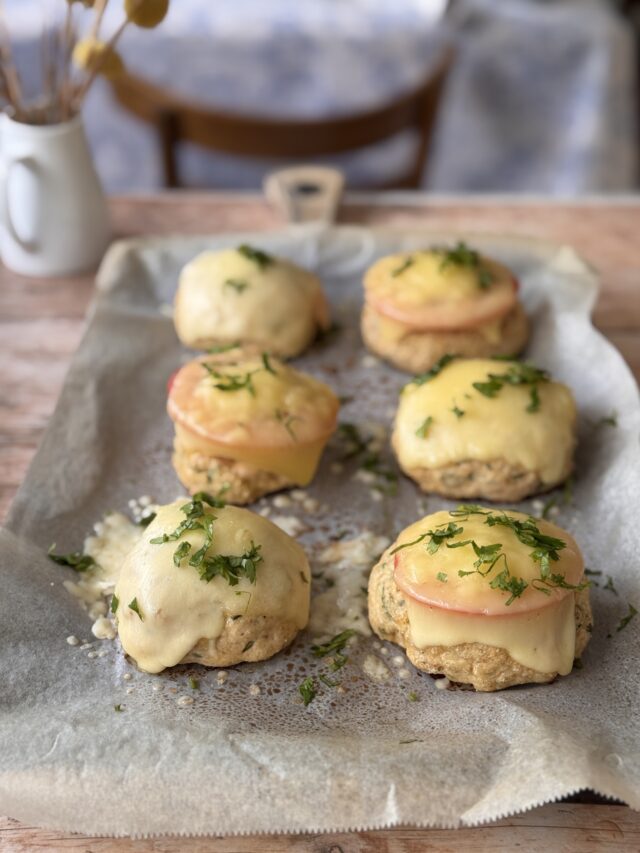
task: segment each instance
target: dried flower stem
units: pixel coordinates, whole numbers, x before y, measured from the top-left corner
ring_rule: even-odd
[[[15,111],[15,117],[19,118],[22,112],[22,89],[18,72],[13,58],[10,39],[6,22],[4,3],[0,0],[0,62],[6,98]]]
[[[83,83],[78,88],[73,99],[73,104],[78,109],[87,92],[100,72],[109,55],[115,48],[124,31],[130,22],[130,17],[125,18],[106,44],[104,50],[93,68]],[[137,0],[133,12],[142,4],[143,0]],[[108,0],[105,0],[105,7]]]
[[[59,91],[59,100],[60,120],[64,121],[69,118],[70,110],[70,64],[74,41],[73,12],[73,4],[68,2],[63,33],[62,78]]]
[[[88,37],[97,38],[106,9],[109,0],[97,0],[97,1],[94,7],[94,17],[93,24]]]

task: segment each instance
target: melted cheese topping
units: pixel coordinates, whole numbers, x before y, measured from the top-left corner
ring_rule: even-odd
[[[261,470],[283,475],[301,487],[309,484],[313,478],[326,443],[326,438],[303,445],[297,445],[290,448],[277,449],[277,448],[266,449],[246,447],[239,447],[212,441],[196,436],[176,423],[176,447],[188,451],[196,451],[215,458],[233,459]]]
[[[433,301],[455,302],[475,297],[479,292],[478,273],[475,268],[451,263],[443,266],[443,253],[432,250],[390,255],[381,259],[368,270],[364,285],[368,292],[375,292],[378,297],[385,300],[390,299],[405,306],[420,306]],[[495,262],[482,257],[481,263],[496,279],[504,277],[511,279],[509,271]],[[396,272],[408,264],[401,273]]]
[[[434,607],[406,598],[412,643],[419,648],[438,646],[448,647],[464,643],[481,643],[494,647],[505,649],[516,662],[537,672],[567,674],[571,671],[574,662],[576,633],[575,620],[575,596],[571,594],[547,607],[510,616],[489,617],[481,615],[464,614]]]
[[[499,524],[487,525],[485,515],[473,514],[462,520],[445,510],[427,516],[404,530],[397,539],[396,546],[410,543],[432,530],[444,530],[451,521],[461,530],[448,538],[433,552],[429,551],[429,535],[418,543],[397,551],[395,555],[395,576],[398,586],[410,597],[436,607],[465,613],[501,617],[545,608],[567,596],[571,590],[554,587],[546,594],[532,586],[530,582],[540,577],[540,565],[531,558],[532,546],[523,544],[512,528]],[[562,575],[570,584],[579,584],[583,574],[583,560],[577,544],[566,531],[543,519],[536,519],[537,529],[543,534],[563,541],[566,546],[558,551],[558,560],[551,563],[553,573]],[[477,557],[471,544],[457,547],[450,547],[472,539],[479,547],[500,544],[504,555],[488,573],[483,575],[473,570]],[[507,606],[510,594],[503,590],[491,588],[491,582],[506,566],[513,577],[521,578],[529,584],[524,593]],[[490,509],[493,515],[507,514],[509,518],[524,522],[530,516],[511,510]],[[472,573],[459,576],[460,570]]]
[[[376,336],[382,343],[395,344],[411,334],[415,334],[417,330],[397,320],[393,320],[376,310],[373,306],[368,306],[376,313]],[[496,345],[502,340],[502,331],[504,323],[504,318],[499,319],[472,327],[473,333],[481,335],[487,342]]]
[[[287,356],[296,355],[310,342],[318,327],[328,327],[328,311],[319,278],[283,259],[276,258],[263,267],[233,248],[218,252],[204,252],[186,265],[181,274],[175,302],[174,317],[177,334],[183,343],[197,348],[233,342],[254,343],[264,350]]]
[[[248,358],[223,364],[206,358],[187,363],[176,375],[169,394],[168,411],[176,426],[176,440],[182,449],[198,451],[212,457],[233,459],[263,470],[281,474],[301,485],[307,485],[313,477],[326,442],[335,428],[339,403],[329,386],[274,359],[270,362],[273,372],[266,370],[261,359]],[[251,374],[251,389],[223,390],[215,384],[229,384],[229,377],[243,378]],[[214,365],[224,379],[213,379],[203,366],[203,361]]]
[[[270,521],[247,510],[231,506],[214,510],[207,507],[207,512],[215,516],[213,553],[238,556],[250,549],[252,542],[260,546],[263,559],[256,567],[256,584],[243,577],[233,587],[220,575],[206,583],[186,559],[179,568],[174,564],[173,556],[179,543],[186,541],[192,543],[192,553],[203,545],[204,535],[200,530],[189,531],[177,541],[152,546],[149,540],[173,531],[185,517],[180,508],[184,502],[180,500],[158,509],[157,515],[124,561],[115,592],[119,602],[117,613],[118,631],[123,648],[144,671],[155,673],[180,662],[202,638],[216,640],[222,633],[228,616],[275,616],[295,623],[301,630],[307,623],[309,614],[310,574],[307,559],[301,547]],[[136,598],[142,619],[127,605]]]
[[[567,674],[572,668],[575,652],[575,593],[573,589],[551,588],[547,596],[530,583],[540,576],[540,567],[530,556],[532,547],[521,542],[510,527],[486,524],[486,516],[475,514],[463,519],[454,517],[446,510],[426,517],[403,531],[396,542],[400,545],[412,542],[427,531],[444,530],[451,521],[462,529],[429,552],[429,538],[396,552],[394,577],[405,597],[411,642],[419,648],[439,646],[449,647],[465,643],[481,643],[506,650],[515,661],[538,672]],[[541,533],[563,541],[566,546],[558,551],[558,560],[552,562],[552,572],[563,576],[569,585],[577,585],[583,577],[583,561],[577,545],[570,535],[552,523],[539,519],[536,523]],[[477,556],[471,544],[448,547],[471,539],[480,547],[500,543],[504,557],[484,576],[473,570]],[[507,566],[512,577],[521,578],[530,585],[507,606],[511,594],[491,586],[491,582]],[[528,515],[508,510],[508,516],[519,521],[527,521]],[[491,514],[500,515],[505,511],[496,509]],[[472,573],[460,576],[459,571]]]
[[[392,441],[402,467],[406,470],[419,467],[434,468],[468,460],[489,461],[500,459],[538,474],[544,484],[556,483],[562,478],[575,445],[576,406],[570,390],[561,383],[551,381],[538,384],[540,404],[536,413],[526,411],[530,401],[529,386],[506,385],[491,399],[473,388],[473,382],[486,382],[490,373],[501,374],[507,365],[495,360],[472,359],[454,361],[424,385],[409,384],[402,391]],[[428,417],[433,418],[423,438],[418,432]],[[454,406],[465,412],[461,418],[453,412]]]

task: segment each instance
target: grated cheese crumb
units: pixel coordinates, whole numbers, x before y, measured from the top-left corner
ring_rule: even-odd
[[[71,635],[66,638],[66,642],[71,646],[75,646],[79,645],[80,641],[75,635]]]
[[[364,660],[362,668],[366,675],[376,682],[384,682],[388,680],[390,676],[390,671],[383,661],[373,655],[369,654]]]
[[[308,527],[298,518],[294,516],[274,516],[271,520],[286,533],[290,536],[295,537],[308,530]]]

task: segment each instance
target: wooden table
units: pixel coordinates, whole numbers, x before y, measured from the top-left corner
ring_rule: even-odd
[[[491,234],[516,234],[574,246],[600,274],[603,285],[595,313],[595,323],[620,350],[640,378],[640,199],[623,198],[595,199],[576,202],[551,202],[542,199],[488,198],[427,198],[398,194],[384,199],[359,194],[348,198],[340,213],[340,222],[401,227],[423,226],[434,231],[467,231]],[[640,815],[623,806],[566,803],[549,805],[484,827],[455,830],[426,830],[408,829],[331,835],[178,840],[162,839],[139,841],[88,838],[26,827],[9,818],[0,818],[0,850],[7,853],[30,850],[126,851],[176,853],[285,851],[407,853],[411,851],[509,851],[518,848],[528,851],[607,851],[640,849]],[[4,518],[9,502],[22,479],[52,411],[70,359],[82,334],[86,309],[93,294],[92,276],[53,280],[26,279],[0,268],[0,339],[3,350],[0,360],[0,518]],[[170,194],[112,199],[111,208],[115,235],[194,234],[278,228],[283,223],[259,197],[234,194]]]

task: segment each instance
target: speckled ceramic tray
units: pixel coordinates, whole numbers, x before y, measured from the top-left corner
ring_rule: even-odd
[[[365,354],[358,332],[362,272],[378,255],[452,239],[452,235],[369,231],[359,228],[299,229],[274,234],[131,241],[114,245],[103,265],[89,324],[40,449],[15,500],[0,541],[3,588],[0,604],[2,710],[0,718],[0,811],[36,824],[100,834],[221,833],[339,830],[406,823],[450,825],[485,821],[588,787],[640,807],[640,694],[637,671],[640,619],[615,632],[631,601],[638,603],[637,555],[640,544],[637,525],[639,405],[636,384],[617,351],[594,330],[589,317],[597,289],[594,276],[570,250],[506,238],[472,241],[516,269],[534,332],[527,356],[573,387],[580,409],[577,471],[572,496],[558,495],[558,519],[582,544],[589,567],[613,576],[618,595],[600,587],[594,590],[595,630],[581,669],[547,687],[522,687],[493,695],[435,689],[433,679],[412,669],[394,647],[363,636],[349,650],[349,663],[339,672],[340,690],[318,680],[327,664],[310,653],[311,633],[303,633],[291,649],[268,662],[231,668],[225,681],[201,667],[179,667],[160,676],[143,675],[125,660],[116,642],[92,640],[87,615],[61,584],[72,572],[48,562],[44,551],[55,540],[61,550],[76,549],[97,519],[144,493],[163,503],[182,491],[170,465],[172,427],[165,413],[166,379],[188,355],[179,345],[167,312],[181,266],[202,249],[251,242],[316,270],[325,282],[338,328],[295,364],[331,384],[345,400],[340,419],[379,436],[389,429],[404,375]],[[305,500],[258,502],[274,516],[297,517],[304,528],[299,537],[315,565],[314,595],[328,593],[327,576],[317,558],[334,536],[344,543],[364,532],[390,538],[421,515],[451,504],[419,494],[412,483],[400,477],[384,440],[380,463],[391,477],[361,477],[357,455],[345,461],[345,443],[333,440]],[[305,708],[297,687],[309,674],[317,680],[318,696]],[[369,563],[363,561],[339,570],[360,572],[364,587]],[[90,639],[91,647],[67,645],[66,636]],[[615,410],[617,427],[597,425]],[[200,679],[200,690],[190,692],[188,676]]]

